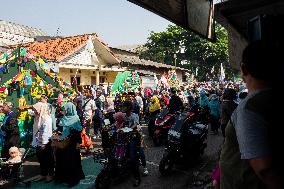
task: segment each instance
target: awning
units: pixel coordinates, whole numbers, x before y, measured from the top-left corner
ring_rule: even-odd
[[[214,17],[213,0],[128,0],[128,1],[138,5],[156,14],[161,16],[178,25],[184,28],[195,32],[201,36],[208,39],[212,41],[215,40]]]

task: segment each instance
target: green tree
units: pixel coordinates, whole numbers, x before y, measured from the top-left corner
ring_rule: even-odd
[[[190,69],[193,73],[198,67],[198,76],[197,76],[199,80],[205,80],[209,78],[218,79],[220,72],[220,66],[222,62],[224,69],[225,67],[226,78],[232,79],[235,75],[236,71],[231,68],[229,64],[228,51],[228,35],[226,29],[217,23],[215,29],[216,31],[216,42],[214,43],[210,42],[205,39],[200,38],[199,36],[192,32],[175,25],[169,25],[166,31],[158,32],[151,32],[146,43],[141,47],[137,49],[138,55],[142,58],[173,65]],[[213,65],[215,69],[213,73],[211,73]]]

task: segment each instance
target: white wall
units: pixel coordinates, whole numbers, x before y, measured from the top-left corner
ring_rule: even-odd
[[[62,62],[71,63],[75,65],[79,65],[79,64],[83,66],[86,65],[99,65],[98,59],[96,53],[94,52],[90,52],[86,46],[76,53],[68,57],[63,60],[62,61]]]

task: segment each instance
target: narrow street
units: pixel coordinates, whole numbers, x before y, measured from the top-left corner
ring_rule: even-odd
[[[230,189],[266,187],[284,188],[283,163],[281,153],[276,146],[283,146],[281,125],[275,123],[281,122],[281,111],[276,110],[275,105],[284,106],[278,91],[284,80],[284,67],[282,59],[284,27],[280,27],[284,19],[284,0],[252,0],[248,1],[234,0],[200,0],[196,1],[174,0],[130,0],[74,1],[70,0],[50,1],[29,0],[25,1],[10,0],[1,2],[0,33],[0,189],[62,189],[66,188],[83,189],[210,189],[223,188]]]
[[[187,189],[192,188],[196,189],[201,188],[208,184],[208,178],[210,182],[210,176],[211,172],[214,167],[217,160],[217,155],[223,140],[222,134],[216,135],[212,135],[208,134],[208,145],[203,156],[201,161],[194,166],[188,169],[184,170],[178,169],[174,169],[171,175],[165,177],[160,174],[158,167],[160,161],[164,152],[164,147],[154,147],[152,141],[145,135],[146,142],[149,148],[145,152],[147,160],[147,166],[150,174],[146,177],[142,177],[142,181],[140,186],[137,188],[150,189],[181,189],[185,188]],[[129,179],[127,180],[113,183],[111,189],[127,189],[133,188],[132,184],[133,180]],[[144,127],[144,134],[146,130],[146,127]],[[207,182],[203,182],[204,179]]]
[[[183,169],[177,166],[169,176],[161,176],[158,166],[164,152],[164,147],[154,147],[152,142],[147,135],[145,136],[145,140],[148,146],[145,152],[149,174],[148,176],[142,178],[141,185],[137,188],[146,189],[184,189],[198,189],[205,188],[209,185],[211,172],[214,167],[217,160],[217,155],[223,140],[222,134],[216,135],[212,135],[208,134],[208,145],[201,160],[191,167],[187,169]],[[97,163],[94,163],[92,156],[88,156],[82,159],[82,165],[86,176],[85,180],[82,180],[79,185],[73,188],[88,188],[95,189],[94,184],[96,176],[101,169],[101,165]],[[25,181],[36,179],[39,175],[39,164],[36,159],[33,157],[27,159],[24,166],[25,176]],[[31,188],[51,189],[67,188],[65,185],[61,184],[38,182],[32,181]],[[133,180],[132,179],[117,180],[112,183],[111,189],[127,189],[133,188],[132,184]],[[25,188],[22,186],[16,186],[6,185],[5,188],[17,188],[15,189]],[[96,140],[95,145],[96,149],[100,147],[100,141]],[[147,127],[143,126],[143,132],[147,134]]]

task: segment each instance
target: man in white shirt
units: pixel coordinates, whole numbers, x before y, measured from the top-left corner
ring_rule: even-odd
[[[135,98],[140,108],[141,111],[143,108],[143,100],[141,96],[140,96],[138,92],[135,92]]]
[[[102,90],[99,89],[95,92],[97,93],[96,96],[93,96],[98,98],[102,101],[101,102],[105,103],[105,99],[106,101],[104,94]],[[102,106],[102,108],[103,108],[103,107]]]
[[[143,100],[141,96],[140,96],[138,91],[136,92],[135,93],[135,98],[139,107],[139,117],[140,119],[139,120],[141,121],[143,110]]]
[[[96,90],[92,85],[91,90],[92,90],[92,94],[95,98],[96,94]]]
[[[93,99],[92,93],[91,89],[86,89],[84,92],[84,94],[86,98],[84,103],[82,107],[84,113],[83,114],[83,127],[85,130],[87,135],[92,135],[91,130],[93,126],[92,120],[95,113],[96,107],[95,101]]]

